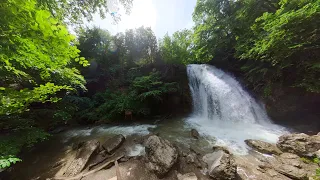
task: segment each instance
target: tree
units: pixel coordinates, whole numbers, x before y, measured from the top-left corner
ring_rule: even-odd
[[[247,64],[242,68],[246,71],[246,75],[251,82],[257,86],[263,84],[260,88],[266,88],[269,83],[276,81],[291,86],[298,86],[312,92],[320,92],[319,74],[320,68],[319,60],[320,56],[320,35],[319,31],[320,17],[320,0],[306,0],[302,1],[294,0],[292,1],[280,0],[280,8],[276,11],[263,14],[261,17],[257,18],[255,23],[251,27],[253,34],[253,38],[248,39],[238,47],[239,51],[239,57],[242,59],[249,59],[253,60],[251,64]]]
[[[53,16],[58,19],[63,20],[70,24],[81,24],[85,20],[91,21],[94,13],[99,13],[102,18],[106,18],[106,14],[110,13],[116,22],[120,20],[119,7],[120,3],[126,11],[126,13],[130,13],[131,8],[133,0],[85,0],[87,1],[81,0],[38,0],[38,5],[45,8],[50,11]]]
[[[167,33],[164,37],[160,42],[159,49],[162,57],[166,63],[171,64],[188,64],[196,61],[193,55],[192,48],[192,31],[190,30],[185,29],[185,30],[175,32],[171,38]]]
[[[39,9],[36,5],[36,0],[12,0],[0,2],[0,16],[1,14],[0,27],[1,30],[0,43],[1,50],[0,55],[0,73],[1,77],[0,84],[0,94],[1,98],[0,109],[0,114],[11,114],[25,111],[30,103],[36,102],[57,101],[55,93],[62,90],[71,90],[76,88],[85,89],[84,83],[84,79],[76,68],[71,65],[76,62],[84,66],[88,66],[88,62],[83,58],[79,56],[79,51],[75,45],[76,44],[75,37],[70,35],[66,27],[62,25],[58,20],[52,17],[48,11]]]

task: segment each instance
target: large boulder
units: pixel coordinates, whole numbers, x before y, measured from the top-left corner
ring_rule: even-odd
[[[282,153],[281,151],[276,145],[259,140],[255,140],[249,139],[247,140],[245,140],[245,142],[248,146],[257,151],[261,153],[266,154],[273,155],[271,154],[280,155]]]
[[[296,154],[300,156],[314,156],[320,149],[320,136],[318,135],[310,136],[303,133],[299,133],[301,134],[289,134],[279,137],[279,141],[277,143],[277,147],[284,152],[287,152]]]
[[[122,145],[125,140],[125,137],[124,136],[120,134],[121,135],[117,135],[109,139],[102,145],[103,149],[104,149],[108,152],[107,153],[111,154],[112,153]]]
[[[216,180],[231,180],[236,178],[237,168],[235,161],[232,155],[229,153],[225,151],[221,150],[218,150],[212,153],[208,154],[207,154],[203,157],[203,161],[207,163],[209,176]]]
[[[162,177],[168,173],[172,167],[177,161],[178,157],[178,150],[168,141],[160,138],[160,137],[153,135],[148,138],[145,143],[146,159],[147,160],[146,167],[151,171],[155,173],[158,177]]]

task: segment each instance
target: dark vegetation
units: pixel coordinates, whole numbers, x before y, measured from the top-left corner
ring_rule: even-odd
[[[311,113],[316,120],[319,116],[317,108],[319,104],[320,83],[320,0],[241,0],[237,1],[223,0],[198,0],[193,16],[195,24],[193,29],[176,32],[171,36],[167,35],[158,41],[151,29],[143,27],[114,35],[97,27],[89,28],[80,26],[86,17],[90,21],[94,12],[100,12],[102,17],[109,13],[107,0],[82,1],[78,0],[65,1],[61,0],[12,0],[0,2],[0,49],[0,126],[1,130],[0,149],[0,164],[4,167],[17,160],[14,156],[18,154],[21,148],[30,146],[49,137],[48,131],[63,125],[123,122],[126,110],[133,114],[133,121],[150,118],[157,115],[165,115],[188,111],[190,107],[190,102],[185,65],[192,63],[209,63],[231,72],[242,79],[247,87],[265,99],[272,115],[282,118],[298,108],[304,107],[302,115]],[[76,27],[77,36],[71,35],[66,28],[67,24]],[[121,0],[121,4],[130,12],[131,0]],[[114,16],[115,23],[121,19]]]

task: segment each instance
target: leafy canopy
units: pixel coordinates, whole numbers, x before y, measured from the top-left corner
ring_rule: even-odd
[[[70,90],[74,88],[86,89],[84,85],[85,81],[78,70],[71,65],[77,63],[83,66],[87,66],[88,62],[83,58],[79,56],[79,51],[75,45],[77,43],[75,37],[69,33],[66,27],[64,26],[46,10],[42,10],[37,7],[35,0],[10,0],[10,1],[0,1],[0,12],[1,18],[0,22],[1,36],[0,46],[1,50],[0,55],[0,74],[2,78],[0,80],[0,114],[10,114],[26,110],[29,104],[33,102],[58,101],[54,96],[55,93],[62,90]]]

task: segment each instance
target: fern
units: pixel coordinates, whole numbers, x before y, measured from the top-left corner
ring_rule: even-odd
[[[4,169],[11,166],[11,165],[16,163],[17,162],[23,161],[22,160],[14,156],[10,155],[8,156],[0,156],[0,169]]]

